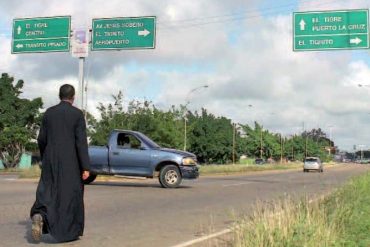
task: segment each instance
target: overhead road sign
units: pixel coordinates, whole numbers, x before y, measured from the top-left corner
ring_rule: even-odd
[[[62,16],[58,17],[27,18],[19,19],[14,19],[13,22],[12,47],[12,53],[28,53],[51,52],[68,52],[70,49],[70,40],[71,20],[71,16]]]
[[[92,40],[91,49],[92,51],[107,50],[134,49],[155,49],[156,21],[156,17],[124,17],[122,18],[115,18],[93,19],[92,24]]]
[[[369,48],[369,9],[360,9],[358,10],[345,10],[327,11],[305,12],[297,12],[293,13],[293,50],[296,51],[322,50],[341,49],[365,49]]]

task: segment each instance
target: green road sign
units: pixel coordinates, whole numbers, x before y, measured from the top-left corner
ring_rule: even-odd
[[[296,51],[319,50],[338,49],[364,49],[369,48],[369,9],[364,9],[362,10],[345,10],[331,11],[309,12],[299,12],[293,13],[293,50]]]
[[[50,52],[70,51],[70,36],[71,16],[63,16],[61,17],[47,17],[39,18],[17,19],[13,19],[12,51],[12,53],[27,53]]]
[[[134,49],[146,49],[155,48],[155,38],[156,30],[155,25],[156,17],[132,17],[128,18],[121,18],[99,19],[93,19],[92,24],[92,44],[91,48],[93,51],[104,50]]]

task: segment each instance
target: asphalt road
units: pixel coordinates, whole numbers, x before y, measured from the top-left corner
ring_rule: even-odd
[[[324,173],[304,173],[300,170],[263,172],[234,176],[203,177],[195,181],[185,181],[182,187],[177,189],[162,189],[156,180],[124,180],[116,182],[97,182],[86,187],[85,201],[86,205],[86,219],[85,234],[81,240],[65,244],[55,244],[50,235],[43,236],[43,242],[36,246],[45,246],[51,244],[55,246],[152,246],[173,246],[211,233],[220,231],[230,226],[239,215],[248,214],[256,200],[266,202],[273,199],[289,195],[299,197],[306,195],[312,197],[329,192],[353,176],[358,175],[370,170],[370,165],[342,165],[326,169]],[[20,181],[11,175],[0,175],[0,246],[12,247],[33,246],[30,234],[29,210],[34,201],[37,182],[33,181]]]

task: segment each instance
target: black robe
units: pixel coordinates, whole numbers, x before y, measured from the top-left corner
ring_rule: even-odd
[[[44,221],[43,233],[50,233],[58,242],[72,241],[83,235],[84,225],[84,203],[83,199],[84,187],[81,175],[84,170],[89,170],[89,161],[85,120],[82,111],[74,107],[69,102],[61,101],[61,103],[48,109],[44,115],[38,139],[38,143],[42,161],[42,170],[36,194],[36,200],[30,212],[31,217],[37,213],[42,214]]]

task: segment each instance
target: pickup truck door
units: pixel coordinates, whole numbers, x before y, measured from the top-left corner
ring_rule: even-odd
[[[150,165],[151,149],[142,149],[142,145],[139,139],[134,136],[130,134],[124,133],[118,133],[117,138],[117,142],[111,145],[109,154],[110,158],[110,167],[111,173],[116,174],[128,175],[135,176],[151,176],[153,173]]]

